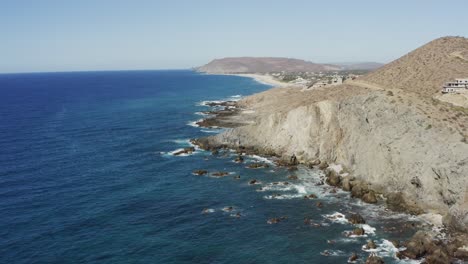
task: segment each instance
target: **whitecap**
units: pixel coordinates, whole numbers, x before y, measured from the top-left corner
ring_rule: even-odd
[[[284,194],[286,195],[280,194],[282,195],[268,195],[263,197],[266,199],[276,199],[280,200],[289,199],[293,199],[302,198],[303,196],[304,195],[292,194]]]
[[[186,124],[193,127],[197,127],[197,128],[201,126],[196,123],[203,121],[203,119],[199,119],[199,120],[194,121],[190,121]]]
[[[327,214],[321,215],[325,218],[329,220],[334,223],[344,224],[348,224],[349,223],[345,215],[341,213],[337,212],[336,212],[332,214]]]

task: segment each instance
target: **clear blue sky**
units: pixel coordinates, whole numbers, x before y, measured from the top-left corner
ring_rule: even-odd
[[[373,61],[388,62],[435,38],[448,35],[468,36],[468,0],[433,1],[429,0],[356,1],[320,1],[302,0],[275,1],[215,0],[211,1],[149,0],[121,1],[89,0],[41,0],[0,0],[0,72],[60,71],[136,69],[163,69],[186,68],[203,64],[215,58],[234,56],[278,56],[299,58],[317,62]]]

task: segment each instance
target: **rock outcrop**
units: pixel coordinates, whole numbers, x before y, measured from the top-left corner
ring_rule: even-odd
[[[298,163],[308,164],[319,159],[323,163],[339,163],[353,176],[354,180],[336,176],[328,183],[350,189],[352,195],[372,203],[376,201],[377,192],[383,194],[392,209],[419,213],[425,211],[437,212],[445,216],[444,223],[455,230],[468,232],[468,146],[467,141],[468,111],[438,102],[429,96],[434,89],[417,93],[402,88],[421,80],[405,80],[400,86],[389,79],[395,76],[386,72],[399,72],[390,65],[401,68],[413,62],[408,54],[402,62],[390,64],[377,71],[382,73],[379,79],[374,72],[364,80],[379,80],[379,84],[393,86],[389,88],[345,84],[340,86],[313,90],[302,90],[290,88],[278,88],[248,97],[237,104],[245,110],[238,113],[239,119],[246,120],[249,124],[230,129],[221,134],[199,140],[199,145],[238,148],[239,138],[243,145],[260,153],[274,153],[288,161],[293,154]],[[444,38],[436,41],[437,45],[441,42],[463,53],[468,51],[465,47],[468,40],[457,38]],[[414,51],[418,58],[439,58],[431,53],[426,55],[427,45],[420,51]],[[418,73],[414,77],[425,76],[424,67],[418,64]],[[451,67],[443,63],[441,67]],[[450,70],[443,68],[442,73]]]

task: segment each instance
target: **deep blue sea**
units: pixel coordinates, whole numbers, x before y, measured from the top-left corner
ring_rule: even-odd
[[[115,72],[36,73],[32,74],[0,74],[0,263],[345,263],[353,251],[363,258],[370,254],[361,248],[368,239],[373,239],[379,246],[375,251],[389,263],[395,262],[389,240],[408,237],[415,230],[402,228],[400,224],[408,221],[408,216],[391,214],[381,207],[365,205],[342,192],[331,195],[329,186],[315,186],[321,172],[302,168],[295,172],[273,166],[252,170],[245,165],[262,159],[248,156],[244,164],[233,163],[234,155],[228,152],[215,156],[200,150],[189,156],[172,156],[171,152],[189,145],[188,139],[211,135],[220,131],[195,127],[189,124],[202,117],[196,113],[210,109],[202,101],[235,99],[270,88],[247,78],[199,74],[191,71],[121,71]],[[346,237],[345,232],[356,228],[338,217],[350,211],[360,212],[367,221],[365,237]],[[194,169],[231,172],[229,176],[221,178],[192,175]],[[283,216],[288,218],[276,224],[268,224],[267,219]],[[313,192],[319,199],[309,200],[302,197]],[[262,184],[248,185],[249,179],[258,179]],[[286,179],[292,173],[300,179],[293,181]],[[228,206],[234,207],[232,212],[222,211]],[[304,218],[309,218],[313,224],[304,224]],[[323,203],[322,209],[315,206],[318,201]],[[289,185],[280,184],[289,180]]]

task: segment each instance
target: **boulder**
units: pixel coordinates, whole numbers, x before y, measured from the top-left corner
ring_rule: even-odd
[[[363,217],[359,214],[358,213],[354,213],[350,215],[346,218],[348,218],[348,222],[352,224],[365,224],[366,222]]]
[[[230,173],[226,172],[218,171],[220,172],[216,172],[212,173],[212,176],[219,177],[223,177],[229,175],[229,174]]]
[[[329,167],[329,164],[326,162],[321,162],[319,166],[320,171],[321,170],[324,170]]]
[[[423,210],[417,206],[418,205],[414,202],[410,202],[406,201],[406,200],[401,192],[393,192],[395,193],[390,193],[386,194],[386,199],[387,207],[392,210],[394,211],[403,212],[408,212],[412,214],[419,214],[423,213]]]
[[[429,264],[440,264],[451,263],[451,258],[444,249],[440,248],[438,248],[429,255],[426,256],[425,259],[424,263]]]
[[[267,164],[263,163],[253,163],[251,164],[250,164],[246,167],[252,169],[264,168],[268,168],[269,166]]]
[[[341,186],[341,176],[333,170],[328,170],[327,174],[327,178],[326,181],[329,185],[334,186]]]
[[[188,147],[186,148],[185,148],[181,150],[174,153],[173,154],[174,156],[178,156],[184,154],[190,154],[194,152],[195,150],[195,148],[193,147]]]
[[[252,185],[260,183],[255,179],[253,179],[249,181],[249,185]]]
[[[368,189],[367,184],[366,184],[361,181],[354,181],[352,185],[351,192],[351,197],[354,198],[360,198],[366,193]]]
[[[374,254],[371,254],[367,259],[365,263],[366,264],[384,264],[385,262],[384,263],[383,259],[378,256]]]
[[[418,259],[422,257],[428,253],[432,253],[435,249],[439,248],[435,244],[432,239],[432,235],[424,231],[419,231],[405,243],[406,250],[400,252],[400,258],[405,257],[412,259]]]
[[[362,196],[362,200],[367,203],[377,203],[377,198],[374,191],[372,190],[370,190]]]
[[[321,202],[317,202],[316,205],[316,207],[321,208],[323,207],[323,204]]]
[[[206,170],[196,170],[192,172],[194,175],[198,175],[199,176],[207,174],[209,172]]]
[[[359,257],[356,253],[352,253],[352,255],[348,258],[348,262],[354,262],[359,259]]]
[[[234,161],[237,163],[242,163],[244,160],[244,158],[240,155],[238,155]]]
[[[351,234],[351,235],[362,236],[365,234],[365,230],[362,228],[357,228],[353,230]]]
[[[351,183],[351,178],[349,177],[342,177],[341,182],[341,188],[345,191],[349,191],[347,192],[351,191],[352,186]]]
[[[315,199],[318,197],[314,194],[309,194],[311,195],[306,195],[305,194],[304,199]]]
[[[368,240],[366,246],[367,249],[376,249],[377,247],[374,241],[372,240]]]

